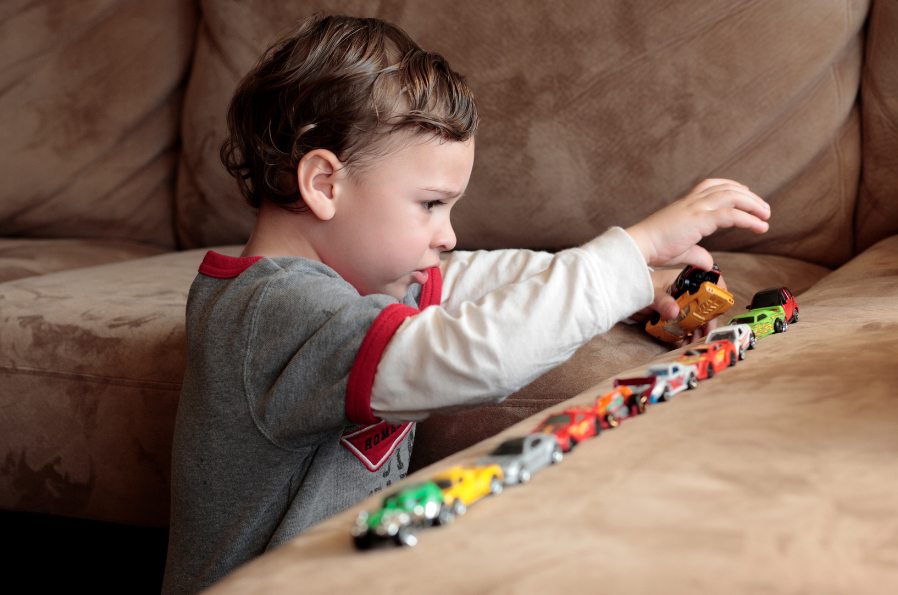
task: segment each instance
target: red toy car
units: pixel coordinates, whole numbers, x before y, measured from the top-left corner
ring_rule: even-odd
[[[784,312],[786,321],[790,324],[798,322],[799,316],[799,308],[794,297],[786,287],[776,287],[762,290],[756,293],[747,309],[750,310],[781,306]]]
[[[532,433],[553,434],[561,445],[563,452],[568,452],[580,442],[596,435],[601,431],[601,422],[592,407],[571,407],[560,413],[553,413],[542,422]]]
[[[731,341],[725,340],[712,341],[714,342],[693,346],[677,359],[685,363],[695,365],[697,369],[697,379],[702,380],[710,378],[728,366],[735,366],[738,358],[736,347]]]

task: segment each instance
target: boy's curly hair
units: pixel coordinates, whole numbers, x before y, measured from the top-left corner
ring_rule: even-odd
[[[296,213],[307,210],[297,187],[297,167],[302,157],[313,149],[328,149],[354,174],[366,157],[375,156],[384,143],[378,143],[386,134],[407,128],[453,141],[465,141],[474,136],[479,120],[473,95],[461,75],[451,70],[443,56],[422,50],[400,27],[376,19],[316,14],[301,23],[298,29],[274,43],[239,84],[226,115],[229,134],[220,151],[221,160],[251,206],[257,209],[264,200]]]

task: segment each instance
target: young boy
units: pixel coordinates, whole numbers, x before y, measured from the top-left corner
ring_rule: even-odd
[[[693,264],[710,269],[712,257],[695,243],[719,228],[733,225],[766,232],[769,206],[743,186],[726,180],[707,180],[682,199],[627,230],[613,228],[581,247],[552,254],[518,250],[440,254],[456,246],[448,213],[463,195],[471,173],[478,116],[470,89],[439,55],[424,52],[397,27],[372,19],[315,16],[269,50],[238,87],[228,114],[230,136],[222,150],[223,161],[259,217],[241,258],[207,253],[190,292],[187,310],[188,365],[178,411],[173,456],[171,532],[164,593],[196,592],[245,562],[405,476],[417,421],[436,411],[450,411],[498,401],[569,357],[583,343],[635,312],[650,306],[670,318],[678,311],[673,299],[661,290],[673,277],[651,273],[647,265]]]

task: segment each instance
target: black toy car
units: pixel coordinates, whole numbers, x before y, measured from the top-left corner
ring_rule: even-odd
[[[704,282],[710,282],[716,285],[720,278],[721,272],[717,264],[715,263],[710,271],[704,271],[694,266],[690,265],[684,268],[675,281],[668,289],[668,293],[676,299],[688,291],[691,294],[696,293]]]

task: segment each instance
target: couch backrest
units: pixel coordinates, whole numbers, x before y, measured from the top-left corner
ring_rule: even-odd
[[[867,38],[861,97],[863,128],[863,172],[856,218],[856,251],[861,251],[884,238],[898,233],[898,2],[891,0],[875,0],[871,10]]]
[[[0,3],[0,236],[128,239],[174,247],[173,204],[182,88],[192,51],[198,12],[195,0],[95,0],[80,2],[37,1]]]
[[[741,181],[773,203],[772,231],[761,237],[738,229],[719,233],[706,243],[709,248],[791,255],[834,267],[853,256],[853,225],[860,171],[861,131],[857,98],[861,68],[867,3],[844,0],[765,0],[749,3],[710,3],[699,0],[670,3],[641,0],[536,3],[468,0],[419,3],[362,3],[351,0],[235,3],[223,0],[205,0],[196,58],[185,105],[184,144],[178,190],[178,231],[185,247],[245,240],[253,220],[218,162],[218,148],[224,134],[224,114],[231,91],[267,43],[290,22],[319,10],[380,17],[401,24],[423,47],[442,53],[455,69],[467,76],[484,118],[477,139],[477,156],[468,194],[452,213],[461,248],[560,247],[582,243],[612,225],[629,225],[678,198],[704,177],[731,177]]]

